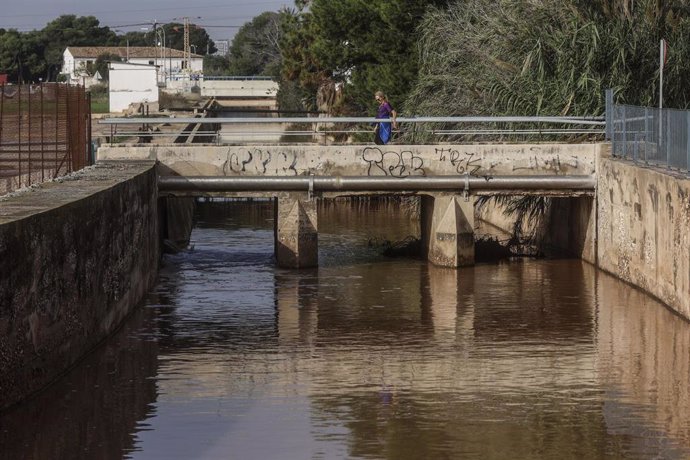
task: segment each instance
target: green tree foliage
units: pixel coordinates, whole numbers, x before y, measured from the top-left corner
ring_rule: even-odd
[[[35,32],[27,33],[20,33],[15,30],[8,30],[0,29],[0,73],[7,73],[9,77],[10,81],[21,82],[29,82],[33,80],[35,74],[37,79],[44,75],[46,67],[45,62],[42,58],[43,50],[39,35]]]
[[[264,12],[242,26],[233,39],[229,52],[229,74],[235,75],[249,76],[253,75],[276,76],[280,73],[281,59],[279,44],[282,35],[281,20],[283,13],[269,12]]]
[[[208,76],[218,76],[229,75],[229,64],[228,60],[225,56],[209,55],[205,55],[203,62],[204,74]]]
[[[217,49],[214,43],[204,28],[191,23],[189,26],[189,36],[191,51],[196,54],[203,55],[215,53]],[[162,26],[165,31],[165,35],[167,47],[180,50],[184,50],[184,25],[179,23],[169,23]]]
[[[37,81],[41,79],[48,81],[55,80],[61,68],[64,49],[68,46],[108,46],[117,44],[117,35],[107,27],[100,27],[97,19],[93,16],[79,17],[72,15],[63,15],[48,23],[43,30],[21,33],[14,30],[0,31],[0,71],[8,73],[13,81]]]
[[[100,27],[98,19],[92,16],[63,15],[48,23],[39,33],[44,50],[43,57],[45,61],[45,80],[49,81],[55,78],[59,72],[62,65],[64,49],[69,46],[109,46],[116,45],[118,41],[116,34],[107,27]]]
[[[671,46],[665,74],[665,105],[687,107],[690,100],[690,21],[684,1],[633,0],[545,0],[537,2],[518,2],[507,0],[463,0],[455,3],[446,10],[435,9],[426,16],[420,28],[419,54],[421,63],[418,81],[407,103],[418,108],[418,113],[452,115],[598,115],[604,111],[604,89],[613,87],[620,102],[655,106],[658,102],[658,67],[659,39],[665,37]]]
[[[94,63],[87,65],[87,71],[90,76],[96,75],[97,71],[104,80],[109,80],[109,67],[108,63],[115,61],[122,61],[121,56],[114,54],[105,53],[98,56]]]
[[[118,46],[155,46],[155,36],[153,33],[137,31],[131,31],[119,36],[118,37]]]
[[[378,89],[385,91],[398,109],[415,83],[418,71],[418,56],[413,52],[417,37],[417,26],[429,7],[446,5],[447,0],[381,0],[374,2],[365,2],[361,0],[344,0],[336,2],[327,0],[298,1],[298,10],[283,23],[286,31],[281,47],[283,58],[283,75],[286,79],[297,82],[313,98],[310,105],[315,106],[315,95],[319,87],[335,82],[345,84],[345,100],[342,111],[361,114],[375,110],[372,94]]]
[[[163,45],[162,40],[165,39],[165,46],[169,48],[180,50],[184,50],[184,25],[176,22],[162,24],[151,24],[150,30],[146,31],[129,32],[119,37],[119,46],[124,46],[128,43],[131,46],[154,46]],[[217,48],[205,29],[193,24],[189,24],[191,52],[201,55],[211,54],[217,51]]]
[[[63,15],[48,23],[42,30],[23,33],[13,30],[0,29],[0,73],[8,73],[11,81],[27,82],[40,80],[47,81],[56,81],[62,66],[64,49],[70,46],[147,46],[154,46],[163,35],[163,31],[133,32],[120,36],[106,26],[101,27],[98,20],[92,16]],[[195,46],[191,50],[202,55],[216,51],[215,45],[203,28],[191,24],[190,29],[190,43]],[[164,29],[166,41],[169,47],[182,50],[183,46],[183,24],[171,23],[160,27]],[[104,70],[108,67],[100,63]]]

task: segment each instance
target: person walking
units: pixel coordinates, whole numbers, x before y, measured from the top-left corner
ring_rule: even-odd
[[[391,119],[393,128],[398,130],[398,125],[396,120],[397,112],[393,108],[382,91],[377,91],[375,94],[375,99],[379,104],[376,117],[378,119]],[[392,136],[391,122],[377,122],[374,130],[375,136],[374,140],[377,145],[382,145],[386,144],[391,140]]]

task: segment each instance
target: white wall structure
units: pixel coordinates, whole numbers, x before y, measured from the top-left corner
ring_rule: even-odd
[[[116,62],[109,63],[110,80],[109,85],[109,98],[110,112],[120,112],[125,110],[133,103],[149,102],[150,103],[157,103],[159,98],[158,94],[157,67],[153,65]]]
[[[185,71],[184,58],[184,53],[179,50],[162,47],[67,47],[63,53],[63,62],[62,73],[66,75],[69,83],[80,85],[83,81],[83,77],[88,76],[87,65],[95,63],[99,56],[108,55],[118,56],[124,62],[158,66],[160,70],[158,74],[159,80],[163,82],[177,75],[185,73],[198,75],[203,73],[203,56],[196,54],[191,54],[189,66],[189,72]]]
[[[243,77],[237,77],[217,78],[211,77],[201,81],[201,95],[211,97],[228,97],[251,98],[268,98],[275,99],[279,88],[278,83],[269,78]]]

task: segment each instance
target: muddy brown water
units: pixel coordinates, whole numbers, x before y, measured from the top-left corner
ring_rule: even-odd
[[[690,325],[647,296],[581,261],[520,259],[454,270],[436,268],[421,260],[384,258],[367,242],[372,239],[401,239],[417,233],[417,224],[395,206],[331,205],[320,208],[320,268],[293,272],[273,266],[272,212],[268,203],[207,203],[200,207],[191,250],[165,257],[158,284],[121,330],[50,389],[0,416],[0,459],[319,459],[350,458],[375,459],[690,458]]]

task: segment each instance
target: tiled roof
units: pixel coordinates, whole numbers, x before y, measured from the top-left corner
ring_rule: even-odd
[[[132,46],[128,47],[67,47],[74,58],[91,58],[95,59],[102,55],[106,54],[119,55],[122,59],[131,58],[154,58],[163,56],[173,58],[184,58],[184,53],[180,50],[165,48],[161,49],[157,47],[143,47]],[[197,54],[191,53],[191,58],[201,58],[202,56]]]

